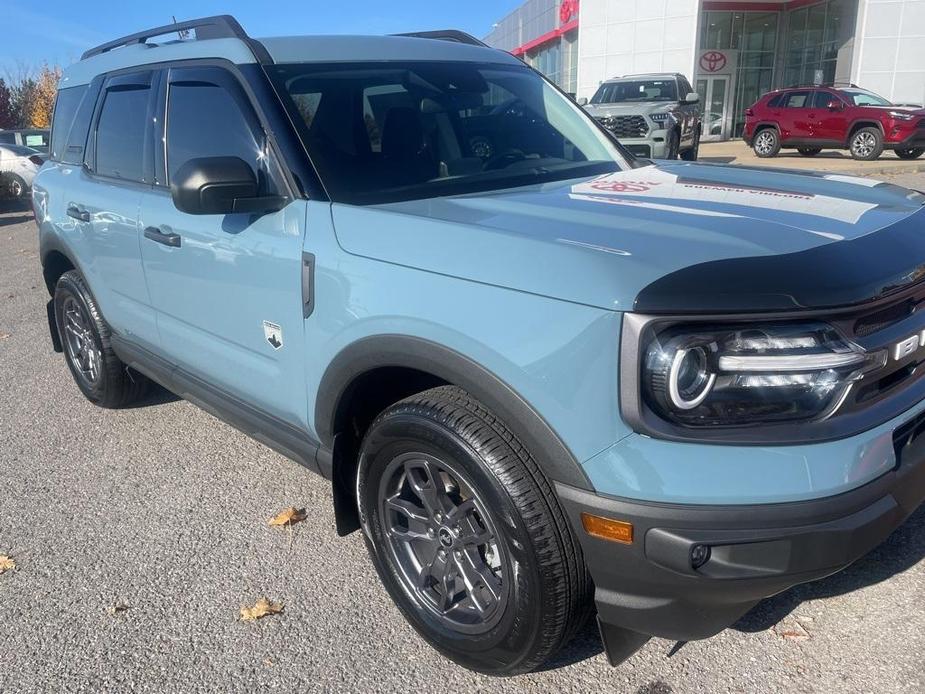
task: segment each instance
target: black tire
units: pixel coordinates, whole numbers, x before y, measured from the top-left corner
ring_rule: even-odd
[[[896,149],[895,152],[896,156],[904,160],[913,160],[921,157],[924,152],[925,154],[925,148],[913,148],[909,149]]]
[[[24,179],[16,174],[10,174],[9,179],[4,182],[7,187],[6,194],[14,200],[19,201],[25,198],[29,189],[29,188]]]
[[[692,147],[681,152],[680,158],[685,161],[697,161],[699,157],[699,150],[701,135],[700,128],[698,128],[694,136],[694,141]]]
[[[752,144],[753,150],[759,158],[772,158],[777,156],[781,148],[781,144],[779,135],[776,129],[772,127],[767,127],[757,132]]]
[[[438,651],[464,667],[492,675],[514,675],[538,668],[574,636],[590,614],[592,587],[578,543],[550,485],[529,452],[495,416],[463,390],[446,385],[415,395],[386,409],[372,424],[361,445],[357,490],[366,543],[374,565],[389,594],[412,626]],[[396,490],[420,489],[423,493],[400,496],[400,502],[414,504],[413,514],[395,509]],[[478,566],[471,591],[463,579],[473,578],[464,568]],[[451,509],[445,516],[426,510],[432,505],[445,509],[448,501]],[[472,623],[464,622],[466,600],[472,608]],[[446,527],[461,517],[468,519],[462,533],[458,524]],[[468,537],[481,537],[482,545],[464,541]],[[487,605],[483,615],[475,597]],[[456,511],[469,505],[464,517]],[[458,597],[459,606],[447,606]]]
[[[872,161],[878,159],[881,155],[883,151],[883,137],[879,128],[875,127],[863,127],[852,134],[849,144],[849,148],[852,158],[862,161]]]
[[[672,131],[668,137],[664,159],[669,160],[676,160],[678,157],[680,145],[680,134],[676,131]]]
[[[88,400],[101,407],[115,408],[127,406],[141,397],[146,390],[149,382],[144,376],[126,366],[113,352],[110,339],[111,332],[83,278],[77,270],[71,270],[61,276],[56,285],[54,297],[54,309],[56,323],[67,364],[77,385]]]
[[[797,150],[802,156],[809,157],[814,157],[818,155],[822,150],[821,148],[817,148],[813,147],[812,148],[804,147]]]

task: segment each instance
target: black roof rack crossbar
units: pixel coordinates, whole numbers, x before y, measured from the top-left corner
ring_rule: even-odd
[[[244,30],[234,17],[227,15],[214,16],[173,23],[143,31],[110,41],[90,49],[83,53],[81,60],[105,53],[117,48],[134,44],[145,44],[147,40],[155,37],[173,33],[195,30],[197,40],[220,38],[238,38],[250,42],[249,38]]]
[[[394,34],[394,36],[443,40],[483,47],[489,47],[484,42],[465,32],[458,30],[449,29],[445,30],[440,30]]]

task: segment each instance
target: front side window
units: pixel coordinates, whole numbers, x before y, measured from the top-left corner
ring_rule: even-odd
[[[628,102],[675,101],[679,100],[676,80],[638,80],[607,83],[600,87],[591,100],[591,104],[619,103]]]
[[[392,62],[388,63],[284,64],[271,68],[280,93],[290,96],[288,108],[300,125],[300,134],[330,196],[336,201],[357,204],[373,204],[504,188],[613,172],[630,165],[625,154],[576,104],[561,94],[534,71],[524,66],[457,62]]]
[[[182,82],[169,84],[166,121],[167,143],[166,151],[168,182],[173,180],[178,170],[188,161],[195,158],[227,156],[237,157],[249,164],[258,180],[263,167],[264,146],[255,135],[253,129],[238,103],[224,86],[200,81]]]
[[[125,180],[144,181],[144,155],[150,87],[146,85],[126,85],[109,88],[105,95],[97,126],[96,155],[95,171],[99,174]]]
[[[846,95],[855,106],[890,106],[893,104],[886,99],[875,94],[864,90],[843,90],[842,93]]]

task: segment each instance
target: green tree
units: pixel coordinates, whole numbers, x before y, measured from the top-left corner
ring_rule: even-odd
[[[15,127],[15,121],[12,106],[12,93],[10,89],[3,78],[0,78],[0,129],[9,129]]]

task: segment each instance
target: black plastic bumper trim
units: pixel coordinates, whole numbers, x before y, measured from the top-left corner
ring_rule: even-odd
[[[819,579],[845,568],[880,544],[925,501],[925,447],[912,446],[907,450],[898,468],[859,488],[843,494],[810,501],[774,504],[730,506],[661,504],[599,495],[556,482],[556,492],[582,545],[584,557],[595,584],[599,619],[614,639],[604,638],[608,650],[612,639],[618,644],[609,656],[617,662],[628,657],[625,647],[633,633],[684,641],[711,637],[737,620],[757,602],[801,583]],[[632,545],[619,545],[584,534],[580,518],[582,511],[633,523],[636,540]],[[707,561],[695,569],[690,557],[697,544],[710,547]]]

